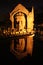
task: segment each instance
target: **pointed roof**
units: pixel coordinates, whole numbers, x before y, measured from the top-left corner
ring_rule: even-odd
[[[22,4],[18,4],[14,9],[13,11],[12,9],[12,13],[11,11],[10,15],[14,15],[16,13],[20,11],[25,13],[26,14],[30,13],[29,12]]]

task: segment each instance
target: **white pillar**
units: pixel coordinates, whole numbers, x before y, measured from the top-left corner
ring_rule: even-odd
[[[12,29],[14,29],[14,18],[12,18]]]

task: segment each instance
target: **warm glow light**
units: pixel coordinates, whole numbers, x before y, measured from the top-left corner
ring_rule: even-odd
[[[22,13],[18,15],[17,14],[16,19],[17,23],[19,23],[19,32],[21,29],[23,33],[24,30],[25,24],[26,23],[24,15]]]
[[[28,54],[32,55],[33,44],[33,40],[34,32],[33,33],[34,29],[33,31],[34,25],[33,21],[34,23],[34,10],[33,6],[31,12],[28,11],[23,5],[19,4],[18,4],[14,10],[10,13],[10,19],[12,23],[12,30],[13,30],[12,34],[15,35],[22,35],[20,34],[24,35],[25,33],[25,35],[30,34],[30,36],[25,36],[24,38],[20,39],[19,40],[17,44],[16,42],[16,51],[14,48],[14,44],[15,46],[14,40],[12,40],[11,49],[11,53],[12,51],[14,55],[14,52],[16,56],[20,58],[26,56]],[[23,51],[25,47],[26,47],[26,52]],[[14,25],[15,23],[15,27]],[[31,34],[32,34],[32,35],[31,36]],[[26,38],[25,39],[25,37],[26,37]],[[16,40],[17,42],[17,39]],[[24,53],[21,53],[22,52]],[[26,45],[26,46],[25,46],[25,45]]]

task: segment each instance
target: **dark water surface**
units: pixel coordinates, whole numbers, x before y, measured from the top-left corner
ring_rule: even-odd
[[[33,63],[35,59],[35,61],[39,60],[42,60],[43,58],[43,41],[39,39],[38,40],[38,36],[37,39],[35,36],[33,40],[34,40],[33,47],[33,49],[32,56],[28,54],[27,56],[20,60],[19,60],[10,52],[10,48],[11,40],[13,39],[9,38],[4,39],[6,38],[0,38],[0,61],[4,61],[5,62],[6,61],[12,63],[10,62],[17,63],[26,63],[32,61]]]

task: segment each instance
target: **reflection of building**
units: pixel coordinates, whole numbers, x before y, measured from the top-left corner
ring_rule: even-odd
[[[32,11],[30,13],[23,5],[19,4],[15,7],[15,8],[10,14],[10,19],[12,23],[12,28],[13,30],[17,29],[17,31],[24,31],[24,30],[28,32],[31,32],[33,30],[34,22],[33,24],[34,18],[34,10],[32,6]]]

